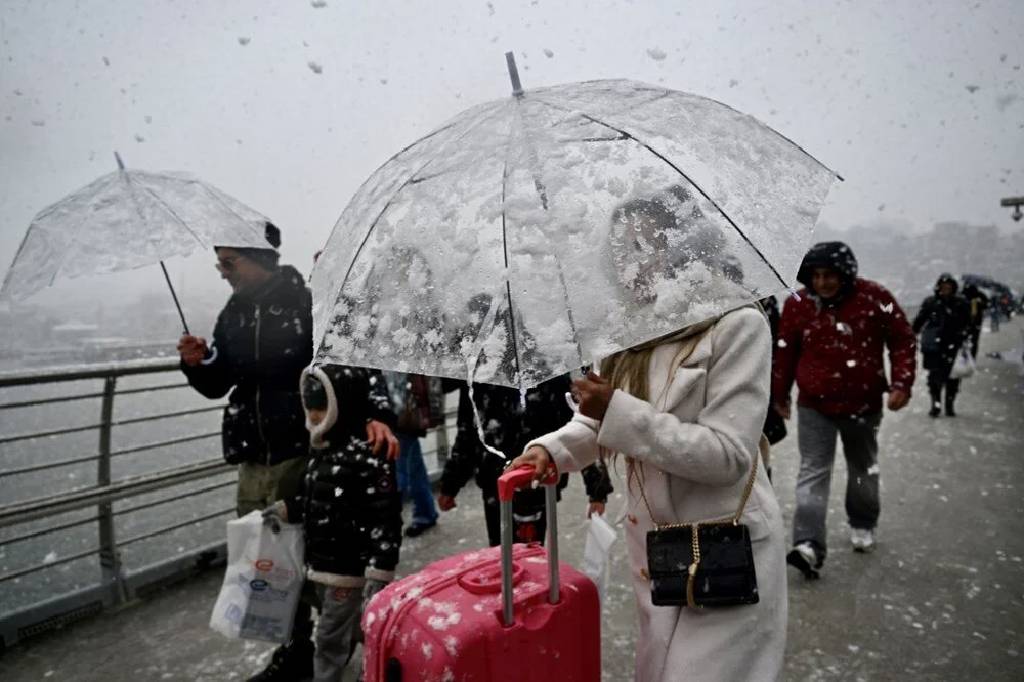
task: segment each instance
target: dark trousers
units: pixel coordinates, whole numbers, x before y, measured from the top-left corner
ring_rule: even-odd
[[[939,406],[942,402],[943,390],[945,390],[945,399],[948,404],[953,403],[959,391],[960,383],[960,379],[953,379],[949,378],[952,367],[952,363],[938,367],[934,367],[928,370],[928,374],[927,381],[931,398],[934,406]]]
[[[981,330],[981,326],[970,328],[969,336],[971,344],[971,352],[974,359],[976,360],[979,349]]]
[[[845,505],[849,523],[852,528],[875,529],[880,512],[877,434],[882,416],[881,412],[857,416],[827,416],[811,408],[798,407],[798,443],[801,460],[796,489],[797,507],[794,516],[793,545],[809,541],[823,560],[827,550],[826,533],[826,519],[837,436],[842,440],[848,473]]]

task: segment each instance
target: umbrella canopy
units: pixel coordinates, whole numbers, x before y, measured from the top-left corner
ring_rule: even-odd
[[[604,80],[541,88],[471,108],[392,157],[363,184],[341,215],[312,274],[317,360],[465,378],[469,366],[478,381],[527,388],[608,354],[706,319],[791,286],[835,174],[786,138],[755,119],[708,98],[625,80]]]
[[[183,173],[157,173],[121,169],[98,179],[40,212],[33,220],[0,289],[0,298],[23,298],[53,283],[56,279],[126,270],[154,264],[173,256],[184,256],[199,248],[211,248],[215,245],[267,248],[264,232],[265,217],[209,184]]]

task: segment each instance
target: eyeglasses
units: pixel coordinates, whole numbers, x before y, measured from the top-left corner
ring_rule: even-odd
[[[219,258],[215,266],[216,269],[223,274],[234,271],[237,266],[237,262],[240,256],[231,256],[233,257]]]

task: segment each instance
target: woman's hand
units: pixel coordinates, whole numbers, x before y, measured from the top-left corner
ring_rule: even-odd
[[[378,455],[382,448],[386,448],[386,455],[389,460],[395,460],[399,454],[399,442],[390,429],[385,423],[375,420],[369,420],[366,425],[367,440],[374,454]]]
[[[587,517],[590,518],[594,514],[598,514],[599,516],[603,516],[605,512],[606,503],[597,501],[590,501],[588,506]]]
[[[598,420],[603,420],[615,390],[610,383],[593,372],[589,372],[585,378],[573,381],[572,388],[573,399],[579,404],[580,414]]]
[[[513,460],[508,468],[515,468],[528,465],[534,468],[534,477],[539,480],[545,478],[554,468],[550,454],[543,446],[535,445],[530,447],[521,455]]]

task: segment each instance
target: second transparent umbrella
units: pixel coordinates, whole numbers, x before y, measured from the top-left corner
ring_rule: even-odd
[[[211,248],[215,245],[266,248],[264,216],[206,182],[182,173],[155,173],[125,168],[116,154],[119,169],[98,179],[40,212],[32,221],[0,288],[0,298],[24,298],[62,278],[122,271],[160,263],[173,256],[186,256],[198,248]]]

